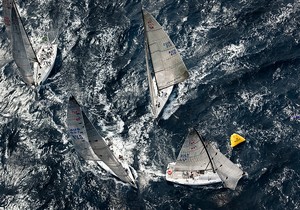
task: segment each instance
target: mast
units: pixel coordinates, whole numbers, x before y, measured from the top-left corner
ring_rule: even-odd
[[[206,147],[205,142],[204,142],[202,137],[195,128],[193,128],[196,133],[201,141],[206,152],[212,167],[213,172],[215,173],[215,170],[213,165],[212,160],[209,153],[208,152],[207,148]]]
[[[146,28],[145,24],[143,8],[141,8],[142,14],[143,23],[144,29],[144,36],[145,54],[146,63],[147,73],[148,81],[150,94],[151,102],[151,108],[153,112],[154,115],[156,115],[155,103],[154,96],[154,86],[152,76],[149,67],[149,45],[146,33]],[[156,90],[158,90],[157,83],[155,83],[156,87]]]

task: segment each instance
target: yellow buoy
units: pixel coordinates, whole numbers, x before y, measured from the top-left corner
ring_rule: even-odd
[[[245,141],[245,138],[239,135],[240,134],[233,133],[235,134],[232,134],[230,138],[231,146],[232,147],[234,147],[241,143]]]

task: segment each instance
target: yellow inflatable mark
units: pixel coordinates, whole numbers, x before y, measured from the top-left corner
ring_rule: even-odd
[[[231,147],[234,147],[243,142],[245,142],[245,138],[241,136],[238,134],[235,133],[231,135],[230,139],[231,145]]]

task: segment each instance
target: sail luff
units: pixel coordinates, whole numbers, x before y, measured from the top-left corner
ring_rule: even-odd
[[[162,28],[162,27],[155,19],[151,14],[144,10],[143,13],[143,17],[145,25],[145,31],[147,38],[151,56],[152,63],[158,88],[160,90],[174,85],[183,81],[188,78],[188,74],[187,69],[182,59],[175,46],[167,34]]]

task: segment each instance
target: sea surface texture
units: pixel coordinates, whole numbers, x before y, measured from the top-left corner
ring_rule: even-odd
[[[300,0],[151,0],[142,2],[133,0],[16,0],[21,17],[36,52],[43,41],[55,39],[59,49],[55,66],[50,76],[37,93],[23,83],[18,75],[17,68],[11,56],[10,44],[2,20],[0,35],[0,135],[0,209],[10,210],[21,209],[79,209],[127,209],[131,210],[140,209],[193,209],[201,210],[212,209],[300,209],[300,203],[300,8]],[[218,186],[194,188],[173,185],[166,182],[164,174],[168,163],[175,161],[189,129],[194,127],[221,150],[220,151],[243,169],[248,175],[240,180],[235,191]],[[145,65],[144,34],[141,10],[142,4],[162,25],[177,47],[189,71],[190,78],[176,86],[160,120],[154,123],[150,109],[150,99]],[[100,133],[111,141],[137,173],[139,189],[135,190],[116,179],[94,162],[85,162],[75,151],[66,127],[66,109],[70,94],[74,95]],[[232,149],[228,138],[235,131],[246,138],[246,143]],[[2,17],[2,3],[0,3],[0,14]]]

